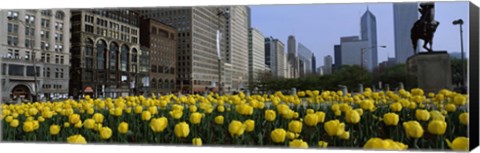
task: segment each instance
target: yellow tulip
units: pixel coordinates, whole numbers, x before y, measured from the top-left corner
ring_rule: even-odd
[[[289,147],[292,148],[308,148],[308,144],[302,140],[300,139],[296,139],[294,140],[289,142]]]
[[[329,120],[331,121],[327,121],[324,125],[324,128],[326,132],[327,132],[329,136],[339,136],[345,132],[345,124],[340,122],[339,120]]]
[[[18,119],[14,119],[10,122],[10,126],[14,128],[18,127],[19,125],[19,120]]]
[[[413,138],[421,138],[423,135],[424,131],[422,127],[419,122],[415,121],[409,121],[407,122],[403,122],[403,126],[408,137]]]
[[[32,108],[28,109],[28,115],[33,116],[37,115],[38,111],[39,110],[35,108]]]
[[[244,123],[246,127],[245,131],[247,132],[251,132],[254,131],[255,125],[255,121],[250,119],[248,121],[247,119]]]
[[[220,112],[224,112],[225,111],[225,107],[223,105],[219,105],[217,108],[217,111]]]
[[[469,121],[469,114],[467,113],[463,113],[459,115],[459,119],[461,124],[466,125],[468,125]]]
[[[183,115],[183,111],[179,110],[174,110],[169,112],[170,116],[172,116],[172,118],[176,119],[180,119]]]
[[[214,120],[216,124],[222,125],[224,122],[224,117],[220,115],[216,117],[215,118]]]
[[[77,128],[82,128],[83,126],[83,124],[81,120],[75,124],[74,127]]]
[[[454,142],[450,142],[447,138],[446,140],[447,144],[452,150],[457,151],[469,151],[469,138],[465,137],[457,137],[452,141]]]
[[[143,121],[149,121],[151,118],[151,112],[147,111],[143,111],[141,117]]]
[[[437,135],[441,135],[445,134],[447,126],[447,123],[445,121],[437,120],[432,120],[428,125],[428,129],[429,133]]]
[[[93,119],[86,119],[84,122],[84,127],[87,129],[94,129],[95,127],[95,120]]]
[[[101,127],[103,128],[99,129],[100,138],[103,139],[109,139],[112,135],[112,130],[108,127]]]
[[[127,122],[123,122],[119,124],[118,129],[119,133],[124,134],[126,134],[128,131],[129,127]]]
[[[245,129],[246,128],[244,124],[243,125],[240,121],[234,120],[229,124],[229,129],[228,127],[229,133],[233,136],[240,136],[244,133]]]
[[[360,117],[360,116],[357,111],[352,110],[347,112],[346,113],[346,120],[348,123],[352,123],[355,124],[359,122],[361,118]]]
[[[422,121],[428,121],[430,118],[430,113],[426,110],[416,110],[416,116],[417,120]]]
[[[92,118],[95,120],[95,123],[103,123],[104,118],[103,114],[99,113],[95,113]]]
[[[190,105],[189,107],[189,111],[192,113],[196,112],[198,108],[194,105]]]
[[[51,125],[49,129],[51,135],[58,135],[61,129],[62,128],[58,125]]]
[[[312,112],[312,113],[307,114],[304,118],[304,121],[307,126],[316,126],[318,123],[318,115],[317,115]]]
[[[138,105],[134,107],[136,108],[134,110],[135,114],[139,114],[143,112],[143,106],[139,105]]]
[[[445,106],[445,110],[448,112],[452,112],[456,111],[456,106],[453,104],[448,104]]]
[[[65,129],[66,128],[70,127],[70,123],[69,122],[65,122],[64,125]]]
[[[271,138],[274,143],[283,143],[285,140],[287,133],[284,129],[278,128],[274,130],[271,133]]]
[[[328,142],[323,141],[319,141],[318,144],[319,147],[323,148],[327,148],[328,144]]]
[[[466,97],[460,94],[458,94],[454,97],[454,101],[455,105],[460,106],[465,105],[467,100]]]
[[[386,113],[385,115],[384,113],[383,120],[385,124],[385,125],[390,126],[397,126],[397,125],[399,121],[399,116],[397,114],[393,113]]]
[[[73,144],[87,144],[87,142],[85,138],[81,135],[74,135],[72,136],[71,136],[67,138],[67,142]]]
[[[430,114],[432,118],[432,120],[438,120],[445,121],[445,116],[442,115],[442,113],[436,110],[432,110],[430,113]]]
[[[396,142],[390,139],[384,140],[383,140],[379,138],[370,138],[365,144],[363,148],[365,149],[384,150],[404,150],[408,149],[408,145],[406,145],[400,142]]]
[[[32,121],[27,121],[23,123],[23,131],[28,132],[33,132],[35,130],[34,127],[34,122]]]
[[[265,118],[267,121],[271,121],[270,122],[275,120],[276,116],[276,115],[275,111],[271,110],[265,110]]]
[[[189,135],[190,131],[189,125],[185,122],[181,122],[177,124],[176,124],[174,128],[174,132],[177,137],[181,138],[185,138]]]
[[[151,120],[150,123],[150,127],[152,130],[152,131],[157,133],[159,132],[163,132],[166,128],[168,125],[168,119],[165,117],[159,117],[161,118],[156,118]]]
[[[307,109],[306,112],[308,114],[314,114],[316,112],[312,109]]]
[[[6,122],[9,123],[12,121],[13,121],[13,116],[7,116],[5,119]]]
[[[399,102],[395,102],[397,103],[393,103],[390,105],[390,109],[395,112],[400,112],[402,109],[402,104]]]
[[[303,126],[302,122],[295,120],[291,121],[290,121],[288,125],[289,132],[290,131],[296,133],[301,133],[302,129],[302,124]]]
[[[320,111],[321,112],[316,112],[315,114],[317,115],[318,119],[318,123],[322,123],[326,120],[325,119],[326,114],[325,113]]]
[[[148,111],[152,114],[150,115],[154,115],[158,114],[158,110],[156,106],[150,106],[148,109]]]
[[[193,124],[197,124],[201,123],[202,119],[202,114],[201,114],[197,112],[193,113],[190,115],[190,122]]]
[[[344,140],[348,140],[350,137],[350,132],[346,131],[344,132],[338,137]]]
[[[193,138],[192,140],[192,144],[196,146],[202,146],[202,139],[200,138]]]
[[[342,112],[339,110],[338,110],[334,112],[335,116],[341,116]]]
[[[79,122],[80,120],[81,122],[80,117],[80,115],[78,114],[72,114],[70,115],[69,116],[69,121],[71,124],[75,124]]]

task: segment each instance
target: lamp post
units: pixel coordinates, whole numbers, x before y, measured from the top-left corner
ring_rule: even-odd
[[[33,47],[33,44],[31,44],[31,41],[35,39],[32,39],[32,35],[29,31],[29,35],[30,39],[29,46],[31,50],[33,55],[32,58],[33,63],[34,77],[34,89],[35,87],[34,98],[33,96],[32,101],[37,101],[38,95],[38,88],[37,77],[36,60],[35,51]],[[25,27],[26,28],[30,30],[28,31],[33,30],[30,27],[30,25],[21,20],[19,20],[17,21]],[[12,20],[13,18],[9,16],[7,18],[8,20]]]
[[[454,25],[459,25],[460,29],[460,34],[461,50],[461,55],[462,71],[462,86],[465,86],[466,83],[465,82],[466,79],[465,78],[466,75],[465,74],[464,56],[463,41],[463,31],[462,27],[463,23],[464,23],[462,19],[457,19],[459,20],[455,20],[451,23]]]
[[[222,85],[221,76],[222,78],[221,63],[220,46],[220,38],[221,34],[220,29],[221,29],[220,18],[222,16],[226,18],[228,18],[230,12],[228,10],[224,9],[218,8],[218,14],[217,12],[218,20],[218,24],[217,22],[218,28],[217,35],[216,35],[217,37],[216,42],[217,40],[217,45],[218,63],[218,91],[221,96],[222,93]]]

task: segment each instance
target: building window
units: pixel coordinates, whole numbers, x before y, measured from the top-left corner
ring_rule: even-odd
[[[106,43],[102,40],[100,40],[97,44],[97,69],[102,70],[105,68],[105,52],[107,48],[106,47]]]
[[[137,43],[138,41],[137,37],[131,37],[132,43]]]
[[[55,73],[55,78],[59,78],[59,69],[57,67]]]
[[[47,78],[51,77],[50,76],[50,68],[47,68],[46,75]]]
[[[58,64],[59,64],[59,58],[60,56],[59,55],[55,55],[55,63]]]
[[[45,42],[41,42],[41,49],[44,50],[49,50],[49,44]]]
[[[57,11],[55,15],[55,18],[58,20],[63,20],[65,15],[64,14],[62,11]]]
[[[128,50],[129,50],[128,46],[124,45],[123,44],[121,51],[121,71],[128,71],[128,66],[127,68],[128,62]]]
[[[17,20],[19,15],[19,13],[15,11],[8,11],[7,13],[7,17],[9,17],[13,20]]]
[[[34,36],[35,32],[35,29],[33,28],[26,27],[25,30],[25,35],[28,36]]]
[[[41,13],[42,15],[47,16],[51,16],[52,15],[51,10],[42,10]]]
[[[55,33],[55,40],[58,41],[62,42],[63,40],[63,34],[57,33]]]
[[[32,15],[26,15],[25,18],[25,23],[30,24],[34,24],[35,22],[35,17]]]
[[[90,33],[94,33],[94,27],[90,25],[85,25],[85,31]],[[101,30],[97,30],[97,35],[98,33],[98,32]]]
[[[13,46],[17,46],[18,44],[18,37],[12,36],[8,36],[7,38],[8,40],[7,41],[8,45]]]
[[[19,50],[15,50],[14,53],[14,58],[16,59],[20,59]]]
[[[24,72],[25,66],[21,65],[10,64],[9,67],[9,75],[14,76],[24,76]]]
[[[152,73],[156,73],[157,71],[157,66],[153,65],[151,67],[151,71]]]
[[[46,19],[41,19],[41,26],[44,28],[48,28],[49,26],[49,24],[50,20]]]
[[[34,47],[34,43],[35,41],[34,40],[26,39],[25,40],[25,47],[28,48],[33,48]]]
[[[90,39],[86,39],[85,46],[85,55],[88,56],[92,56],[93,54],[93,41]]]
[[[30,60],[31,55],[30,52],[31,51],[25,51],[26,56],[25,54],[25,60]]]
[[[27,76],[34,76],[35,75],[35,71],[33,67],[34,66],[27,66],[27,71],[26,69],[27,73]],[[39,78],[39,69],[41,68],[37,67],[36,68],[36,74]]]
[[[115,43],[111,43],[110,48],[110,53],[109,51],[110,55],[109,54],[110,58],[110,66],[109,64],[110,70],[116,70],[117,68],[117,64],[116,66],[117,61],[118,45]]]
[[[45,62],[45,53],[41,53],[41,61],[44,62]]]
[[[88,56],[85,60],[86,68],[87,70],[91,70],[93,67],[93,59],[92,58],[88,58]]]
[[[60,73],[60,78],[64,78],[64,69],[59,69],[61,70]]]
[[[50,54],[47,54],[46,59],[47,59],[46,62],[49,63],[50,63]]]
[[[58,30],[63,30],[63,25],[65,24],[58,22],[56,22],[55,25],[55,29]]]
[[[64,56],[60,56],[60,64],[65,64],[64,61]]]
[[[16,24],[14,24],[8,23],[8,32],[14,34],[18,34],[18,32],[19,26]]]
[[[132,51],[132,55],[131,59],[133,60],[130,60],[134,63],[138,62],[137,61],[137,50],[134,48]]]

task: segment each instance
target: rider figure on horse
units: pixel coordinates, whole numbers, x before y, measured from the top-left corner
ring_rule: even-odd
[[[427,27],[432,25],[431,24],[431,23],[434,19],[434,15],[433,13],[434,5],[430,3],[421,3],[420,6],[421,8],[418,9],[421,14],[420,22],[422,23],[423,33],[426,34],[427,32]]]

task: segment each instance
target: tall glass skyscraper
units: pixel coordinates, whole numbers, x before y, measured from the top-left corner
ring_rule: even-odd
[[[368,70],[373,70],[378,64],[378,60],[377,47],[378,49],[377,42],[377,36],[376,19],[372,12],[367,8],[366,12],[362,15],[361,20],[361,39],[364,40],[368,41],[368,47],[364,49],[366,51],[364,55],[364,61],[366,61],[366,65],[365,65]]]
[[[408,57],[413,56],[413,47],[410,38],[410,30],[415,22],[419,19],[418,3],[394,3],[393,6],[394,21],[395,53],[396,63],[405,63]],[[416,51],[419,51],[418,46]]]

